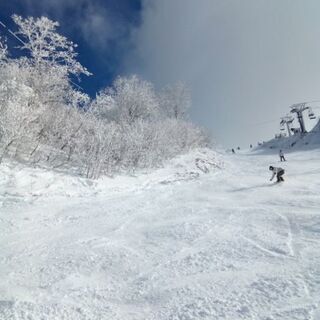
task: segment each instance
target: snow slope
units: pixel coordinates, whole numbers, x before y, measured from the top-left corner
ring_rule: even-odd
[[[225,155],[224,168],[216,154],[206,151],[176,159],[156,172],[128,178],[124,177],[93,182],[36,169],[2,167],[0,185],[1,209],[0,304],[0,319],[127,319],[164,319],[258,319],[269,320],[320,319],[320,206],[319,189],[320,185],[319,150],[291,153],[288,162],[282,165],[286,168],[285,184],[274,184],[269,182],[270,175],[267,169],[270,164],[278,165],[276,156],[268,155]],[[201,174],[205,169],[195,166],[194,158],[202,158],[201,165],[205,162],[219,163],[219,168],[209,164],[210,172]]]
[[[260,146],[257,147],[256,150],[269,150],[269,151],[281,149],[289,151],[294,150],[292,151],[311,149],[320,147],[320,119],[313,129],[304,135],[295,134],[290,137],[284,137],[275,139],[271,139],[270,141],[265,142]]]

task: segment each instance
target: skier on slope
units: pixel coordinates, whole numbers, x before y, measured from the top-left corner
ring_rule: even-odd
[[[279,153],[280,161],[283,162],[281,161],[286,161],[285,156],[284,158],[284,154],[282,150],[280,150]]]
[[[283,168],[279,167],[275,167],[271,166],[270,165],[269,170],[273,172],[272,177],[270,179],[271,182],[276,175],[277,178],[277,182],[281,182],[284,181],[283,177],[282,177],[285,172]]]

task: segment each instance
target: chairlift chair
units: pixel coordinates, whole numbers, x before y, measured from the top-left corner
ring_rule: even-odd
[[[294,121],[294,117],[290,116],[291,117],[288,117],[287,123],[290,124]]]
[[[309,119],[316,119],[316,117],[311,107],[308,108],[308,113]]]

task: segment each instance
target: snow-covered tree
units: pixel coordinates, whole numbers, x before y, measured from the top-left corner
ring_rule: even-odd
[[[88,71],[76,60],[77,55],[75,51],[76,45],[56,32],[58,24],[44,17],[38,18],[25,18],[14,15],[13,18],[19,29],[17,34],[23,41],[21,48],[27,55],[20,58],[10,58],[5,42],[0,39],[0,160],[8,155],[23,159],[32,163],[43,163],[52,167],[74,166],[88,178],[97,178],[103,174],[111,174],[121,171],[132,171],[138,168],[155,167],[161,165],[162,161],[194,148],[207,145],[206,137],[200,129],[187,120],[187,111],[191,103],[189,90],[181,83],[166,88],[158,95],[151,83],[136,76],[118,77],[111,86],[100,91],[92,101],[87,94],[75,89],[70,80],[70,76],[89,75]]]
[[[4,42],[0,40],[0,103],[1,114],[0,125],[0,140],[2,155],[6,154],[8,150],[14,146],[18,150],[22,145],[25,155],[29,154],[33,161],[39,158],[36,151],[40,150],[41,146],[45,146],[49,153],[42,148],[42,158],[49,160],[58,158],[52,150],[56,149],[60,159],[62,153],[66,153],[69,160],[74,148],[75,136],[78,126],[78,108],[83,108],[90,100],[88,95],[77,90],[71,85],[69,75],[90,74],[76,60],[75,45],[55,31],[58,24],[44,17],[35,19],[31,18],[24,19],[18,16],[12,16],[19,27],[18,36],[22,38],[24,43],[20,48],[29,51],[28,56],[17,59],[7,59],[7,47]]]
[[[92,102],[90,106],[90,112],[100,119],[104,119],[106,121],[115,120],[116,106],[114,98],[111,96],[109,87],[105,89],[101,90],[96,96],[96,97]]]
[[[78,46],[64,36],[59,34],[56,30],[60,23],[51,20],[46,17],[35,18],[31,17],[25,18],[25,19],[18,15],[13,15],[12,17],[19,29],[16,34],[25,42],[19,47],[23,50],[27,50],[30,54],[36,66],[51,65],[55,66],[60,65],[64,67],[68,74],[79,75],[83,74],[90,75],[87,69],[80,64],[76,59],[77,53],[74,49]]]
[[[118,77],[115,81],[112,88],[109,90],[110,94],[114,101],[118,112],[118,121],[131,124],[140,119],[149,120],[156,118],[159,113],[159,103],[153,86],[150,82],[140,79],[138,76],[134,75],[129,77]]]
[[[0,82],[0,158],[5,156],[10,146],[15,146],[17,149],[17,145],[21,144],[23,140],[30,138],[31,140],[34,135],[38,114],[32,112],[32,108],[31,106],[35,95],[31,87],[26,84],[27,70],[15,61],[8,61],[7,63],[0,66],[0,74],[1,72]]]
[[[190,91],[186,85],[181,82],[179,82],[174,85],[165,87],[161,93],[160,93],[159,97],[161,108],[165,113],[168,117],[178,119],[185,119],[188,111],[191,105],[191,96]]]
[[[17,35],[24,41],[20,48],[29,52],[31,59],[28,60],[33,68],[33,74],[30,78],[30,85],[38,96],[39,102],[42,105],[50,104],[51,105],[60,105],[68,102],[68,96],[74,104],[76,95],[81,105],[80,100],[87,100],[86,95],[81,95],[78,91],[73,89],[70,85],[70,75],[74,75],[78,76],[82,74],[86,75],[90,75],[86,68],[84,67],[76,60],[77,54],[75,50],[76,45],[65,37],[59,34],[56,29],[60,24],[45,17],[36,18],[30,17],[23,19],[21,16],[13,15],[13,19],[19,28]]]
[[[0,37],[0,63],[3,63],[4,60],[6,60],[8,52],[7,50],[7,46],[4,40]]]

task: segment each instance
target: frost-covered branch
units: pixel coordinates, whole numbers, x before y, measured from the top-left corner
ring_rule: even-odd
[[[92,74],[76,60],[77,54],[76,50],[77,45],[70,41],[64,36],[59,34],[56,30],[60,23],[51,20],[46,17],[35,18],[31,17],[25,18],[25,19],[18,15],[13,15],[12,17],[19,29],[16,35],[23,39],[23,44],[19,46],[23,50],[27,50],[30,54],[36,66],[38,67],[44,64],[54,65],[52,66],[60,65],[65,67],[68,74],[72,74],[78,76],[82,74],[87,75],[87,76]]]

